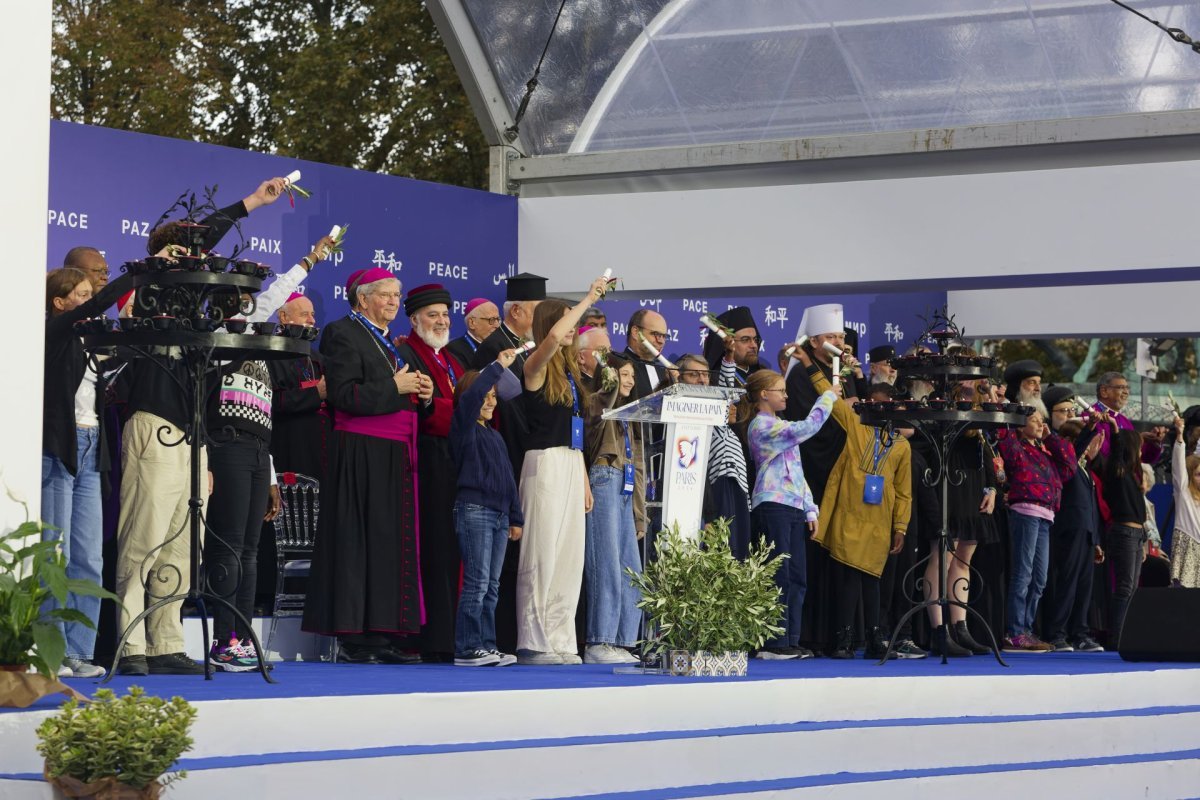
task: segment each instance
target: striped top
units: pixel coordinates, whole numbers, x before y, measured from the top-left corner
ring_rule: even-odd
[[[725,426],[713,426],[711,439],[708,480],[711,484],[721,477],[730,477],[735,479],[749,500],[748,474],[744,451],[740,440],[732,428]],[[737,386],[735,362],[723,358],[718,379],[718,386],[731,388]]]

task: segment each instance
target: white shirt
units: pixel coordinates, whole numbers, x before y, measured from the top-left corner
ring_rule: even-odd
[[[89,365],[85,368],[83,378],[75,394],[75,417],[76,425],[82,427],[95,427],[99,424],[96,412],[96,393],[97,375]]]

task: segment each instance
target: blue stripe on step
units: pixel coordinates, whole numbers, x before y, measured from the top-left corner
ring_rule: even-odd
[[[691,798],[743,793],[786,790],[835,785],[866,783],[946,776],[1003,773],[1027,770],[1044,770],[1124,764],[1151,763],[1200,759],[1200,749],[1173,752],[1052,761],[920,769],[872,773],[843,773],[768,780],[723,783],[627,792],[566,796],[541,800],[685,800]]]
[[[272,764],[331,761],[490,751],[614,744],[620,743],[695,739],[723,736],[756,735],[846,729],[1016,723],[1056,720],[1165,716],[1200,712],[1200,706],[1172,706],[1114,711],[1080,712],[1061,714],[1014,715],[982,717],[960,717],[820,722],[743,726],[696,730],[683,730],[551,738],[423,745],[400,745],[366,748],[287,752],[182,759],[174,768],[193,770],[233,768]],[[24,774],[10,775],[0,774],[0,778],[25,778]]]

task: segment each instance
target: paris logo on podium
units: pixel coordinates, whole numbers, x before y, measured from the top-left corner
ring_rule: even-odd
[[[686,469],[690,468],[695,462],[698,454],[699,441],[699,437],[688,437],[684,436],[677,439],[676,448],[677,463],[681,468]]]

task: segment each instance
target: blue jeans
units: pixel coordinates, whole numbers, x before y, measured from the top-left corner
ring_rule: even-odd
[[[1010,636],[1031,633],[1039,601],[1046,585],[1049,557],[1049,535],[1050,521],[1009,510],[1008,514],[1011,554],[1007,609],[1008,620],[1007,631]]]
[[[772,559],[785,552],[789,556],[775,574],[775,581],[781,590],[781,598],[785,611],[779,623],[784,633],[764,643],[767,648],[782,648],[799,646],[803,605],[807,589],[806,542],[809,534],[805,512],[794,507],[772,502],[763,502],[753,509],[752,516],[752,540],[756,542],[762,536],[773,546]]]
[[[626,568],[641,573],[641,562],[633,514],[633,495],[623,495],[624,471],[608,466],[596,465],[588,472],[594,503],[592,511],[586,515],[585,566],[584,570],[587,596],[587,621],[586,640],[588,644],[607,644],[629,647],[636,644],[641,615],[637,605],[640,595],[625,572]]]
[[[509,519],[507,513],[470,503],[456,502],[453,509],[453,517],[463,565],[463,583],[457,610],[455,637],[456,655],[464,656],[475,650],[496,650],[495,615],[500,577],[508,541]]]
[[[102,583],[102,553],[103,521],[98,463],[99,429],[79,427],[77,431],[77,474],[73,477],[59,458],[46,453],[42,454],[42,484],[41,517],[43,522],[58,529],[44,531],[44,539],[61,539],[62,550],[67,560],[67,577]],[[77,622],[58,623],[66,642],[65,657],[88,661],[93,658],[96,638],[96,629]],[[101,600],[95,597],[70,594],[65,607],[76,609],[95,624],[98,619]]]

